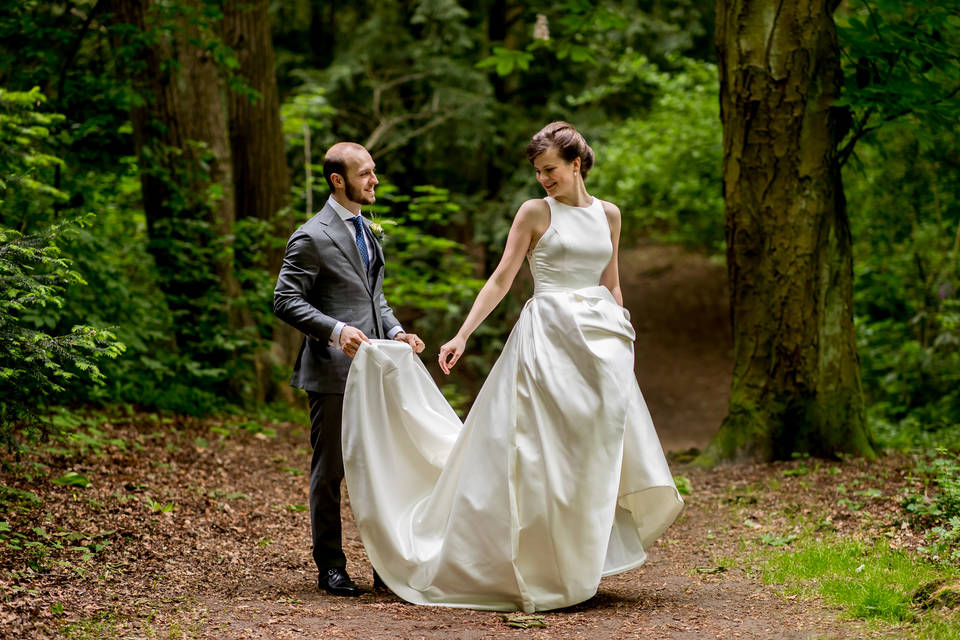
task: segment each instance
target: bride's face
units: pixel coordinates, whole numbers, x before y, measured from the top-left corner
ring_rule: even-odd
[[[579,174],[580,159],[576,158],[571,162],[564,160],[555,146],[552,146],[535,158],[533,162],[536,172],[537,179],[548,195],[555,198],[575,193]]]

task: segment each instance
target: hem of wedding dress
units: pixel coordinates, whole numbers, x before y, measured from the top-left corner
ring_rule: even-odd
[[[381,577],[393,593],[408,603],[420,606],[428,606],[485,611],[530,613],[556,610],[578,605],[595,597],[599,589],[599,584],[588,595],[571,599],[554,599],[553,603],[532,602],[533,607],[524,607],[521,602],[488,603],[481,604],[473,603],[442,602],[432,601],[422,597],[423,593],[408,586],[399,590],[390,587],[391,576],[382,574]],[[625,571],[638,565],[634,565],[623,569]],[[421,595],[418,599],[415,595]]]
[[[485,603],[484,604],[472,603],[442,602],[434,601],[425,598],[422,592],[405,584],[399,589],[393,587],[390,583],[403,584],[398,580],[394,580],[390,574],[378,571],[381,578],[393,593],[408,603],[420,606],[428,606],[486,611],[511,612],[524,611],[523,603],[515,602]]]
[[[606,570],[601,573],[601,578],[604,578],[623,573],[641,566],[647,562],[648,558],[645,550],[642,558],[618,567],[614,569]]]
[[[675,485],[671,484],[652,485],[638,490],[625,492],[617,496],[618,504],[623,507],[632,512],[626,504],[624,499],[634,496],[652,491],[658,489],[667,489],[671,490],[676,501],[669,517],[663,519],[644,535],[642,535],[642,545],[645,550],[652,546],[653,542],[659,538],[676,520],[684,511],[687,505],[680,494]]]

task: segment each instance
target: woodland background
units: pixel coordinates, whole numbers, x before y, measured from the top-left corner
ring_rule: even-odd
[[[271,293],[285,240],[327,197],[319,169],[323,150],[336,140],[360,140],[375,156],[382,182],[372,215],[386,222],[387,290],[405,323],[435,345],[452,335],[479,285],[495,264],[517,205],[540,194],[522,152],[529,135],[551,119],[570,119],[585,133],[599,158],[589,188],[624,211],[623,243],[679,243],[723,260],[726,244],[714,2],[701,0],[532,3],[426,0],[415,2],[253,2],[80,0],[67,2],[7,2],[0,18],[0,233],[4,294],[0,303],[0,433],[8,443],[47,422],[39,417],[45,405],[123,403],[194,415],[293,399],[284,382],[299,340],[271,317]],[[960,18],[954,3],[849,1],[834,7],[843,82],[836,108],[846,122],[835,136],[851,235],[856,343],[869,433],[882,441],[956,443],[960,418],[960,214],[956,123]],[[460,374],[443,385],[451,400],[465,409],[530,289],[521,286],[483,327]]]
[[[483,280],[497,264],[515,209],[541,192],[522,150],[541,125],[560,118],[583,131],[598,158],[586,185],[624,212],[621,247],[679,247],[726,266],[733,336],[731,409],[706,450],[670,458],[691,508],[663,548],[680,604],[708,580],[724,588],[705,606],[726,613],[754,594],[756,549],[799,571],[807,552],[824,554],[803,584],[839,571],[842,588],[868,584],[853,615],[898,623],[928,619],[910,612],[921,575],[960,585],[960,2],[710,0],[0,0],[0,633],[101,637],[131,623],[148,636],[156,614],[221,616],[223,625],[235,624],[237,584],[285,576],[239,601],[303,598],[305,398],[286,385],[300,337],[273,317],[270,301],[285,242],[323,204],[322,152],[339,139],[363,142],[378,164],[378,203],[368,213],[384,226],[388,298],[407,328],[435,349],[457,329]],[[532,287],[525,275],[474,337],[455,376],[440,377],[432,356],[424,358],[449,400],[465,412]],[[129,611],[131,594],[177,594],[183,584],[217,596],[182,607]],[[625,607],[638,630],[662,613],[664,630],[687,613]],[[959,637],[954,616],[923,623],[920,637]],[[695,588],[675,576],[699,561]],[[595,606],[590,624],[607,624],[613,610]],[[348,549],[351,564],[363,562],[359,540]],[[779,617],[767,608],[756,613],[757,626]],[[449,620],[487,628],[476,614]]]

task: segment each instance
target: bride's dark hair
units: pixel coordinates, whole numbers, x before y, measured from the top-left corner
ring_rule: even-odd
[[[536,157],[547,151],[551,147],[556,147],[560,155],[565,161],[570,162],[579,157],[581,161],[580,174],[585,179],[594,162],[594,153],[581,134],[569,123],[562,121],[555,121],[545,126],[531,138],[526,150],[527,159],[532,163]]]

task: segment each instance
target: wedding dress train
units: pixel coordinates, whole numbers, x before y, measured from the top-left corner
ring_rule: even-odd
[[[412,603],[492,610],[543,611],[582,602],[596,593],[601,577],[625,571],[645,562],[645,550],[672,522],[683,508],[633,372],[633,330],[627,313],[598,280],[612,253],[606,217],[597,198],[589,207],[569,207],[549,198],[552,224],[528,257],[536,287],[465,421],[461,423],[410,347],[397,341],[377,341],[361,347],[351,366],[344,398],[342,457],[351,504],[368,556],[384,582],[399,596]]]

